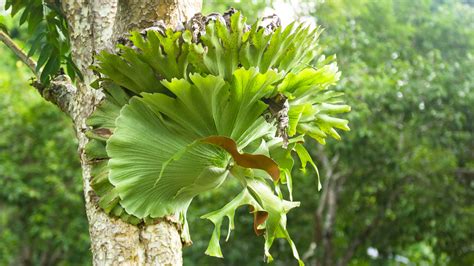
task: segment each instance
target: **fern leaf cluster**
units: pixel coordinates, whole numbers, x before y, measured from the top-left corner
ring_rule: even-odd
[[[307,135],[324,144],[326,137],[340,138],[335,129],[348,130],[347,121],[333,116],[349,111],[350,107],[341,103],[341,94],[329,88],[340,78],[336,64],[331,58],[324,61],[316,41],[321,31],[293,23],[285,28],[275,23],[266,25],[262,19],[249,26],[241,13],[232,11],[222,16],[205,17],[197,14],[182,30],[165,29],[130,33],[131,45],[119,45],[116,53],[101,52],[98,56],[98,63],[95,68],[102,76],[98,84],[107,96],[88,121],[90,142],[86,151],[93,168],[91,184],[100,199],[99,205],[109,214],[132,224],[149,224],[166,215],[179,214],[184,225],[183,241],[189,240],[185,213],[194,196],[221,187],[226,179],[236,179],[243,189],[235,198],[220,209],[203,216],[216,226],[205,254],[222,257],[219,242],[221,227],[225,219],[229,219],[229,233],[233,226],[234,210],[243,205],[250,205],[254,216],[254,231],[265,236],[264,253],[271,262],[270,248],[275,238],[285,238],[291,246],[294,255],[302,264],[295,246],[286,229],[286,213],[300,204],[292,199],[292,184],[293,152],[298,155],[304,166],[308,163],[317,168],[302,143]],[[285,199],[280,187],[283,183],[288,189],[290,199]]]

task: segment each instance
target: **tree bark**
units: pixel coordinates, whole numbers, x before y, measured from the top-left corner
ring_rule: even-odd
[[[112,218],[105,214],[97,205],[98,198],[90,186],[90,167],[85,159],[84,148],[88,141],[84,133],[87,128],[85,122],[88,117],[102,98],[102,93],[91,88],[89,84],[95,79],[94,74],[89,68],[94,62],[94,55],[101,50],[105,49],[112,50],[117,39],[132,29],[140,29],[148,27],[158,20],[162,20],[168,25],[174,26],[180,21],[185,21],[201,9],[201,0],[74,0],[62,1],[62,9],[68,21],[73,60],[84,75],[84,80],[76,83],[76,88],[61,100],[65,103],[62,110],[70,115],[74,123],[77,138],[79,142],[79,152],[82,168],[84,191],[94,265],[182,265],[180,226],[176,219],[168,216],[155,225],[138,227],[125,223],[118,219]]]

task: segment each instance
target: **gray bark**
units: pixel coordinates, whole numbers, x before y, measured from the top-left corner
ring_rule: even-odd
[[[68,20],[73,57],[75,62],[84,75],[84,81],[76,83],[76,88],[70,89],[68,94],[62,95],[60,99],[49,99],[57,105],[72,118],[79,143],[79,153],[82,167],[84,191],[91,242],[91,248],[94,265],[182,265],[181,249],[182,245],[179,232],[180,226],[174,217],[167,217],[155,225],[139,227],[128,224],[108,216],[97,206],[97,197],[90,186],[90,167],[85,159],[84,148],[88,141],[84,133],[87,128],[85,124],[86,119],[93,111],[102,98],[102,94],[98,91],[93,90],[89,85],[95,78],[89,66],[93,64],[93,55],[102,49],[110,49],[114,46],[116,39],[133,28],[139,29],[149,27],[155,20],[162,20],[169,25],[174,25],[178,22],[189,18],[195,13],[200,11],[201,5],[201,0],[109,0],[69,0],[62,2],[62,8]],[[50,98],[55,98],[54,93],[50,93]]]

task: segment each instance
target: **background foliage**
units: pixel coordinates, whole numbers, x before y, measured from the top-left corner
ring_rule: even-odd
[[[343,142],[330,141],[324,146],[309,142],[309,148],[318,159],[324,186],[319,194],[311,170],[305,176],[295,172],[294,197],[303,204],[289,215],[289,230],[305,261],[312,264],[316,259],[326,265],[345,264],[344,257],[353,265],[392,265],[400,264],[423,265],[472,265],[474,261],[474,233],[471,228],[474,217],[474,155],[473,120],[474,92],[474,6],[467,1],[431,0],[410,1],[406,0],[354,1],[345,0],[284,2],[259,0],[238,2],[216,0],[204,2],[204,12],[223,11],[231,6],[241,9],[252,21],[269,6],[280,7],[279,14],[292,9],[293,15],[308,21],[315,21],[326,29],[320,38],[327,55],[336,53],[343,77],[337,88],[346,93],[353,110],[349,116],[352,132],[342,134]],[[34,264],[89,264],[87,225],[83,209],[80,175],[72,132],[68,123],[53,106],[42,102],[33,90],[27,87],[28,73],[4,47],[0,45],[0,183],[0,264],[16,264],[21,261],[29,261]],[[262,265],[262,238],[256,238],[252,230],[252,216],[242,209],[237,215],[236,228],[228,243],[222,243],[224,261],[203,255],[213,225],[197,217],[219,207],[231,198],[234,192],[217,191],[198,198],[191,206],[189,217],[194,245],[184,250],[185,265]],[[17,41],[30,38],[26,25],[18,28],[18,14],[15,21],[1,18]],[[276,242],[274,248],[276,265],[294,264],[287,246]],[[330,193],[335,202],[322,204],[321,199]],[[43,261],[53,254],[59,254],[54,262]],[[325,206],[318,219],[318,206]]]
[[[44,102],[34,89],[28,88],[28,80],[31,74],[4,46],[0,46],[1,61],[0,66],[0,236],[0,265],[65,265],[90,263],[89,244],[82,192],[82,186],[79,161],[76,152],[77,147],[70,122],[51,104]],[[24,36],[18,33],[17,37],[22,40]]]

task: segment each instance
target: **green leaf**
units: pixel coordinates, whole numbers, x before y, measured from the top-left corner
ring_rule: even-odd
[[[54,74],[58,73],[60,66],[60,60],[58,56],[55,52],[52,52],[51,55],[43,69],[40,76],[40,79],[43,84],[47,84],[49,80],[50,76],[54,75]]]
[[[262,75],[255,69],[240,69],[235,71],[231,83],[226,85],[222,78],[210,75],[203,77],[197,74],[191,75],[190,79],[194,84],[184,80],[176,80],[162,82],[168,90],[175,94],[176,98],[160,94],[154,94],[144,98],[164,115],[179,125],[182,134],[200,138],[213,135],[226,136],[235,140],[241,149],[247,146],[250,142],[267,134],[272,126],[264,121],[261,115],[268,106],[260,99],[270,97],[275,91],[272,83],[278,80],[279,76],[276,72],[270,71]]]
[[[149,65],[140,60],[136,55],[131,48],[123,47],[123,55],[121,56],[110,54],[103,51],[96,57],[99,61],[96,70],[102,73],[119,85],[124,87],[134,93],[139,94],[142,92],[158,92],[162,91],[162,87],[152,69]]]
[[[296,133],[307,134],[324,145],[326,137],[330,136],[338,140],[341,138],[334,128],[338,128],[346,131],[350,130],[348,126],[348,121],[334,117],[332,116],[350,111],[350,106],[339,104],[341,94],[329,90],[329,86],[333,85],[339,78],[339,73],[336,65],[332,63],[317,69],[307,68],[297,73],[289,73],[282,82],[278,85],[278,91],[288,96],[290,108],[288,113],[289,121],[289,136],[294,136]]]
[[[91,139],[86,146],[85,151],[88,156],[89,161],[90,160],[94,160],[108,158],[108,155],[105,149],[105,145],[106,144],[101,141],[95,139]]]
[[[146,39],[138,32],[132,32],[132,36],[130,39],[140,51],[136,51],[136,55],[141,60],[151,66],[156,73],[165,79],[170,80],[173,78],[182,78],[186,72],[187,64],[187,48],[182,44],[180,39],[182,35],[182,32],[174,32],[169,28],[164,36],[155,31],[148,31]]]
[[[77,76],[80,80],[83,80],[84,79],[82,73],[72,59],[72,54],[70,54],[66,56],[66,65],[68,69],[68,73],[72,73],[69,75],[73,76],[70,78],[73,80],[75,79],[73,78]]]
[[[112,131],[115,129],[115,119],[119,116],[121,108],[129,101],[130,97],[126,94],[124,90],[117,85],[108,83],[104,85],[106,98],[100,104],[96,109],[94,113],[88,118],[86,123],[88,126],[92,126],[96,128],[106,128]]]
[[[38,59],[36,68],[36,72],[39,72],[41,68],[47,61],[51,56],[53,52],[53,46],[49,45],[50,44],[45,44],[42,48]]]
[[[39,24],[43,21],[44,17],[43,16],[43,4],[36,6],[32,11],[29,17],[28,22],[28,32],[32,33],[37,29]]]
[[[45,35],[45,32],[40,32],[35,38],[32,42],[32,44],[30,50],[28,52],[27,56],[30,57],[34,55],[36,51],[42,43],[42,41]]]
[[[228,156],[224,151],[212,145],[206,144],[195,145],[178,160],[170,162],[165,171],[164,175],[156,182],[164,163],[193,141],[184,137],[178,137],[175,131],[167,128],[155,107],[150,105],[138,98],[133,98],[127,106],[123,108],[120,115],[117,119],[115,132],[107,142],[107,153],[111,158],[109,162],[110,172],[109,179],[114,186],[121,199],[121,204],[127,212],[141,218],[148,216],[155,217],[160,217],[186,210],[190,202],[195,195],[220,185],[228,173],[226,167]]]
[[[242,177],[246,179],[247,187],[236,198],[219,210],[207,214],[201,217],[209,220],[214,223],[215,227],[207,249],[206,254],[213,256],[222,257],[219,242],[221,226],[225,217],[229,218],[229,225],[228,236],[234,228],[234,217],[236,209],[243,205],[251,205],[253,213],[262,212],[267,213],[267,215],[254,217],[257,225],[254,229],[258,232],[258,230],[264,231],[265,243],[265,254],[269,262],[272,258],[269,251],[275,238],[286,238],[292,248],[295,257],[302,263],[294,245],[286,229],[286,213],[293,208],[299,206],[299,202],[292,202],[281,199],[274,194],[270,187],[267,186],[263,180],[257,179],[253,179]],[[257,221],[260,217],[262,220]]]
[[[12,5],[13,4],[13,0],[6,0],[5,3],[4,10],[8,10]]]
[[[14,17],[21,9],[25,7],[25,3],[26,3],[28,2],[23,3],[21,2],[23,1],[13,1],[10,3],[11,11],[11,16]]]
[[[317,176],[318,184],[318,191],[322,189],[320,178],[319,171],[316,165],[313,161],[310,155],[306,149],[302,144],[298,143],[297,143],[294,148],[297,154],[300,159],[302,166],[302,170],[305,170],[307,163],[309,162],[315,171]]]
[[[25,7],[20,18],[19,23],[20,26],[24,24],[27,20],[29,16],[31,13],[30,8],[32,7],[28,6],[25,6]]]
[[[219,210],[211,212],[200,217],[203,219],[207,219],[214,223],[215,228],[214,228],[211,239],[205,252],[208,255],[222,258],[223,257],[219,242],[222,223],[227,216],[229,222],[227,240],[234,227],[234,221],[235,211],[241,206],[245,205],[249,205],[254,208],[254,212],[263,210],[259,203],[253,198],[247,189],[243,189],[231,202],[227,203],[224,207]]]

